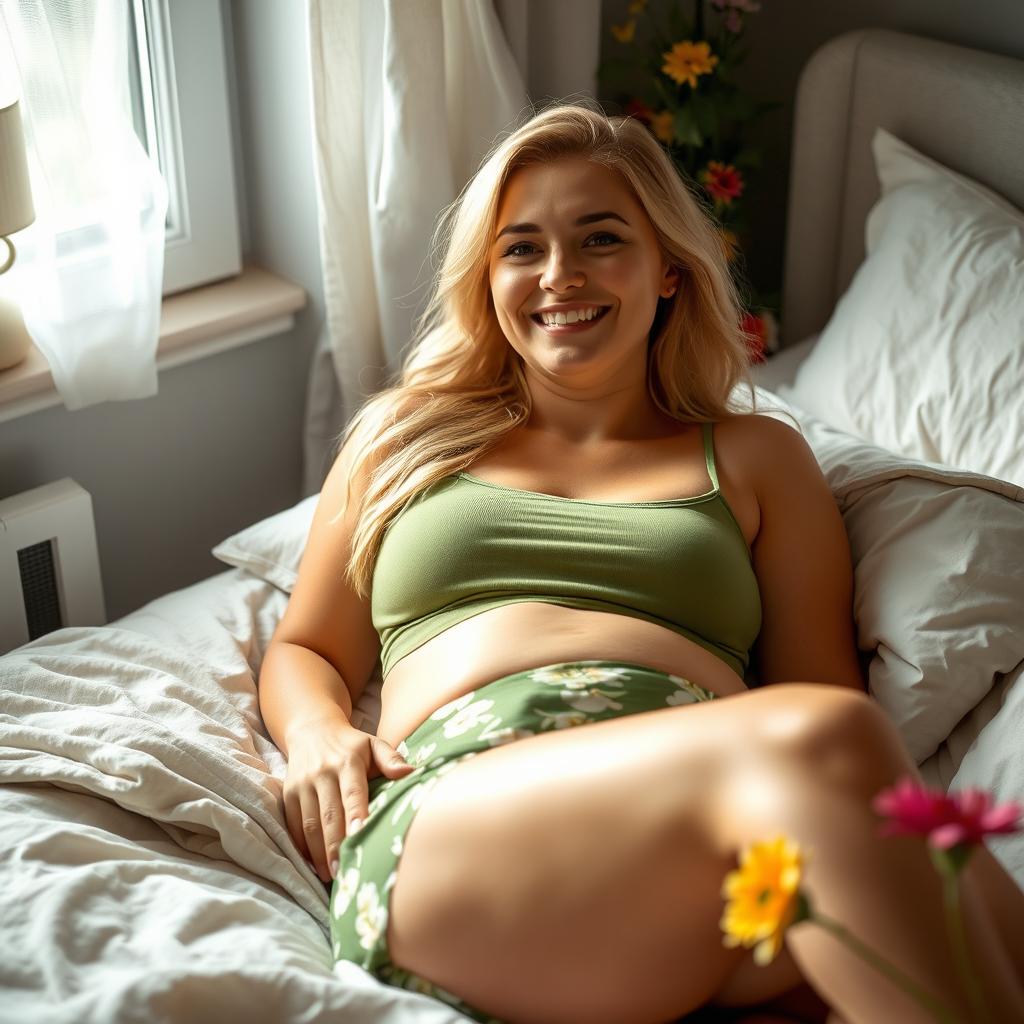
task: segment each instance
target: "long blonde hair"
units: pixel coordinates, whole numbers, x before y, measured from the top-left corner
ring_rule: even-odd
[[[664,149],[643,125],[633,118],[605,115],[598,105],[556,103],[541,110],[493,146],[459,196],[442,212],[431,242],[432,258],[440,253],[440,265],[425,311],[416,319],[412,339],[399,371],[388,376],[384,388],[366,400],[336,440],[336,454],[352,440],[352,460],[342,517],[351,499],[351,480],[366,470],[366,485],[360,496],[345,577],[362,598],[369,595],[377,552],[388,525],[424,488],[470,465],[531,416],[531,400],[520,358],[501,331],[492,304],[489,281],[489,254],[503,185],[517,168],[574,156],[619,171],[647,212],[663,252],[682,275],[674,297],[660,299],[649,336],[647,382],[651,398],[660,410],[684,423],[714,421],[749,411],[756,403],[738,291],[730,272],[723,242],[698,191],[682,178]],[[730,396],[739,381],[749,386],[753,406],[740,409],[730,404]]]

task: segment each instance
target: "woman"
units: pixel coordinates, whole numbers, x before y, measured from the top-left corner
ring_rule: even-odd
[[[788,424],[731,406],[734,385],[749,378],[738,301],[716,230],[660,146],[639,123],[580,106],[554,105],[499,142],[438,226],[444,262],[398,380],[361,407],[325,482],[292,598],[262,665],[259,699],[269,731],[289,759],[284,811],[295,842],[330,881],[334,955],[356,961],[384,981],[442,998],[475,1020],[656,1023],[723,1006],[788,1009],[803,1020],[887,1021],[924,1022],[920,1008],[819,928],[795,928],[770,966],[721,942],[722,882],[743,845],[784,832],[815,852],[804,881],[814,903],[958,1009],[969,1006],[944,943],[941,888],[921,843],[878,840],[870,797],[916,767],[887,718],[866,695],[853,635],[851,558],[840,514],[807,443]],[[1008,948],[1024,896],[987,850],[978,849],[963,878],[967,917],[986,992],[1007,1021],[1024,1003]],[[380,656],[383,669],[382,710],[376,737],[353,728],[349,717]]]

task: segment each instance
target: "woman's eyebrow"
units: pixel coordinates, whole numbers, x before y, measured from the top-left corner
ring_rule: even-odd
[[[603,211],[583,215],[575,220],[575,225],[579,226],[607,219],[614,219],[620,221],[628,227],[628,222],[621,216],[613,211]],[[506,234],[515,233],[537,233],[542,230],[539,225],[528,222],[515,224],[510,224],[503,228],[495,237],[495,241]]]

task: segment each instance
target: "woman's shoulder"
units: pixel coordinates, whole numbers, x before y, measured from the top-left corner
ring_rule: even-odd
[[[809,445],[799,429],[785,420],[761,413],[743,413],[731,415],[714,424],[715,449],[719,458],[727,461],[754,489],[760,498],[769,491],[772,483],[789,478],[794,473],[806,472],[810,464],[817,468],[817,462]]]
[[[756,454],[766,454],[779,449],[788,450],[801,447],[807,447],[807,443],[799,429],[785,420],[763,413],[736,413],[714,422],[714,434],[716,441],[720,438],[733,445]]]

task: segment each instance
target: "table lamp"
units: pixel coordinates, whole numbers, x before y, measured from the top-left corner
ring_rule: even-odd
[[[6,243],[7,253],[0,246],[0,276],[13,266],[16,250],[9,236],[33,223],[35,216],[30,186],[24,136],[22,131],[18,100],[0,110],[0,242]],[[0,371],[21,362],[27,355],[32,343],[17,304],[10,298],[0,294]]]

